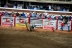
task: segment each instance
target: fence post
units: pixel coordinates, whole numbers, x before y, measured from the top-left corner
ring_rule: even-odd
[[[28,22],[30,25],[30,13],[28,16]]]
[[[71,19],[71,32],[72,30],[72,17]]]
[[[42,27],[43,25],[44,16],[42,14]]]
[[[16,14],[14,14],[14,28],[16,25]]]
[[[58,30],[58,17],[56,17],[56,30]]]
[[[2,13],[0,11],[0,27],[1,25],[1,21]]]

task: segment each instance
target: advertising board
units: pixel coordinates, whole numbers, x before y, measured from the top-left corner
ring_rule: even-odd
[[[14,27],[14,17],[4,16],[2,16],[1,19],[1,26],[10,26],[12,20],[13,23],[12,24]]]

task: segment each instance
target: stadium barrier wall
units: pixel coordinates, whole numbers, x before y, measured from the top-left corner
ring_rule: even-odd
[[[52,30],[53,27],[56,31],[56,20],[53,20],[43,19],[43,29],[47,29]]]
[[[71,20],[71,31],[72,29],[72,18]]]
[[[24,23],[25,21],[28,22],[28,18],[16,17],[16,27],[26,27],[26,25]]]
[[[61,26],[60,25],[62,21],[58,20],[59,19],[54,20],[42,19],[30,18],[31,17],[25,18],[19,17],[13,16],[15,17],[3,16],[0,15],[0,19],[1,17],[0,22],[1,24],[0,25],[3,26],[10,26],[11,20],[13,20],[13,26],[16,27],[26,27],[26,24],[25,26],[24,21],[26,21],[30,23],[31,25],[34,24],[37,26],[35,27],[41,27],[43,29],[49,29],[50,30],[53,26],[55,30],[60,30]],[[70,30],[72,30],[72,18],[71,21],[67,22],[70,23],[71,27],[70,25]],[[65,24],[64,30],[68,30],[67,24],[66,26]]]
[[[14,27],[14,17],[2,16],[1,19],[1,26],[10,26],[12,20],[13,23],[12,24]]]
[[[37,26],[35,27],[43,27],[43,20],[42,19],[38,19],[33,17],[34,18],[30,18],[30,23],[31,25],[34,24]]]

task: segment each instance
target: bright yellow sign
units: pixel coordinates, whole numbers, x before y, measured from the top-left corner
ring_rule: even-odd
[[[17,23],[16,26],[17,27],[25,27],[26,29],[26,25],[25,24],[21,24]]]

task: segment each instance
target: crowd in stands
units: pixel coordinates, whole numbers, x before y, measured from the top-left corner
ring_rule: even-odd
[[[26,9],[39,10],[44,10],[57,11],[65,11],[63,12],[68,11],[69,11],[69,8],[67,6],[63,6],[55,5],[54,6],[50,5],[35,5],[33,6],[25,5],[25,8],[23,4],[18,4],[16,3],[12,4],[8,3],[7,5],[6,3],[4,7],[9,8],[13,8],[22,9]]]
[[[58,20],[62,20],[66,19],[67,20],[71,20],[72,16],[72,15],[63,15],[65,16],[61,15],[56,16],[56,14],[49,14],[45,11],[46,12],[42,13],[30,12],[31,13],[25,12],[21,13],[17,12],[16,13],[13,11],[10,13],[5,10],[5,11],[0,13],[2,13],[2,16],[14,16],[15,13],[17,15],[15,16],[24,17],[22,18],[27,18],[29,16],[32,18],[41,19],[42,18],[49,19],[53,19],[54,20],[58,18]]]
[[[65,7],[55,5],[53,6],[49,5],[45,6],[39,5],[41,6],[37,5],[35,6],[27,6],[26,10],[27,9],[31,9],[38,10],[44,10],[55,11],[65,11],[63,12],[68,11],[69,11],[69,7],[68,9],[65,5]]]

